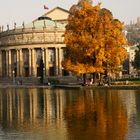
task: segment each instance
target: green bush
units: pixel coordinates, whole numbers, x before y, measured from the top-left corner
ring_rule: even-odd
[[[138,82],[139,81],[140,83],[140,78],[139,77],[137,78],[125,78],[115,80],[117,81],[133,81],[136,82],[134,81]]]

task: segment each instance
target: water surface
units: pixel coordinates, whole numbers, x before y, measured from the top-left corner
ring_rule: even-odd
[[[10,140],[14,139],[15,140],[139,140],[140,138],[140,90],[111,90],[99,89],[97,90],[85,88],[81,89],[52,89],[34,88],[30,89],[26,88],[10,88],[4,89],[0,89],[0,139],[5,140],[5,139]]]

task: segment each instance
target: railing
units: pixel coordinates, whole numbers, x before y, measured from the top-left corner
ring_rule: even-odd
[[[10,30],[5,30],[7,31],[0,32],[0,38],[3,37],[11,35],[23,34],[34,33],[40,33],[45,32],[49,33],[60,32],[64,32],[65,30],[65,28],[60,28],[50,27],[48,28],[21,28]]]
[[[40,29],[32,29],[28,28],[30,29],[22,29],[10,30],[0,33],[0,46],[10,46],[14,45],[35,44],[43,44],[43,43],[48,44],[57,43],[55,44],[59,43],[57,44],[61,43],[64,43],[64,38],[63,36],[65,29],[61,28],[63,29],[50,28]]]

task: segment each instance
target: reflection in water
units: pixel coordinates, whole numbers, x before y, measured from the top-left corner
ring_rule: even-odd
[[[32,139],[36,138],[37,139],[45,139],[46,137],[49,139],[55,139],[56,136],[58,140],[59,139],[64,139],[65,136],[62,134],[65,134],[65,123],[63,120],[63,110],[64,102],[63,98],[64,98],[63,92],[60,93],[58,89],[57,93],[56,91],[41,89],[1,89],[0,94],[0,124],[3,130],[3,131],[8,132],[12,130],[13,130],[20,135],[20,133],[25,133],[28,135],[27,138]],[[57,135],[50,135],[54,133]]]
[[[77,102],[73,104],[67,106],[66,111],[66,119],[71,121],[68,121],[68,131],[71,137],[75,139],[80,139],[84,140],[86,139],[105,140],[116,140],[114,139],[124,140],[127,132],[127,118],[126,111],[117,93],[117,91],[113,91],[113,93],[108,91],[103,93],[98,93],[96,90],[95,94],[92,89],[88,95],[86,91],[85,90],[85,94],[77,99]],[[81,135],[81,131],[83,132]]]
[[[38,88],[28,89],[1,89],[0,92],[0,139],[2,138],[11,139],[9,138],[20,139],[24,139],[51,140],[63,140],[67,139],[78,140],[116,140],[125,140],[131,137],[128,133],[131,133],[129,126],[133,123],[129,121],[136,116],[136,104],[134,91],[130,91],[130,94],[128,91],[110,90],[94,90],[90,89],[70,90],[55,89],[55,90],[46,89]]]

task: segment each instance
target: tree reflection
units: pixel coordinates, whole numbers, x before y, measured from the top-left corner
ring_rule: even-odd
[[[106,91],[108,92],[98,90],[100,91],[94,93],[94,90],[88,91],[88,89],[85,89],[84,94],[84,96],[80,96],[76,99],[78,100],[72,104],[68,105],[67,106],[65,110],[65,117],[67,121],[68,128],[68,132],[70,136],[74,139],[78,139],[83,140],[87,139],[88,140],[92,139],[101,140],[124,140],[127,132],[127,118],[126,111],[117,93],[117,91],[112,92]]]
[[[40,133],[45,136],[45,137],[49,135],[53,140],[60,136],[62,140],[68,138],[68,139],[81,140],[124,140],[127,132],[127,109],[121,100],[121,96],[119,96],[119,91],[103,90],[91,90],[87,88],[78,90],[54,90],[31,88],[33,89],[6,89],[0,90],[0,125],[2,129],[6,132],[6,130],[12,130],[20,132],[29,132],[35,134]]]

